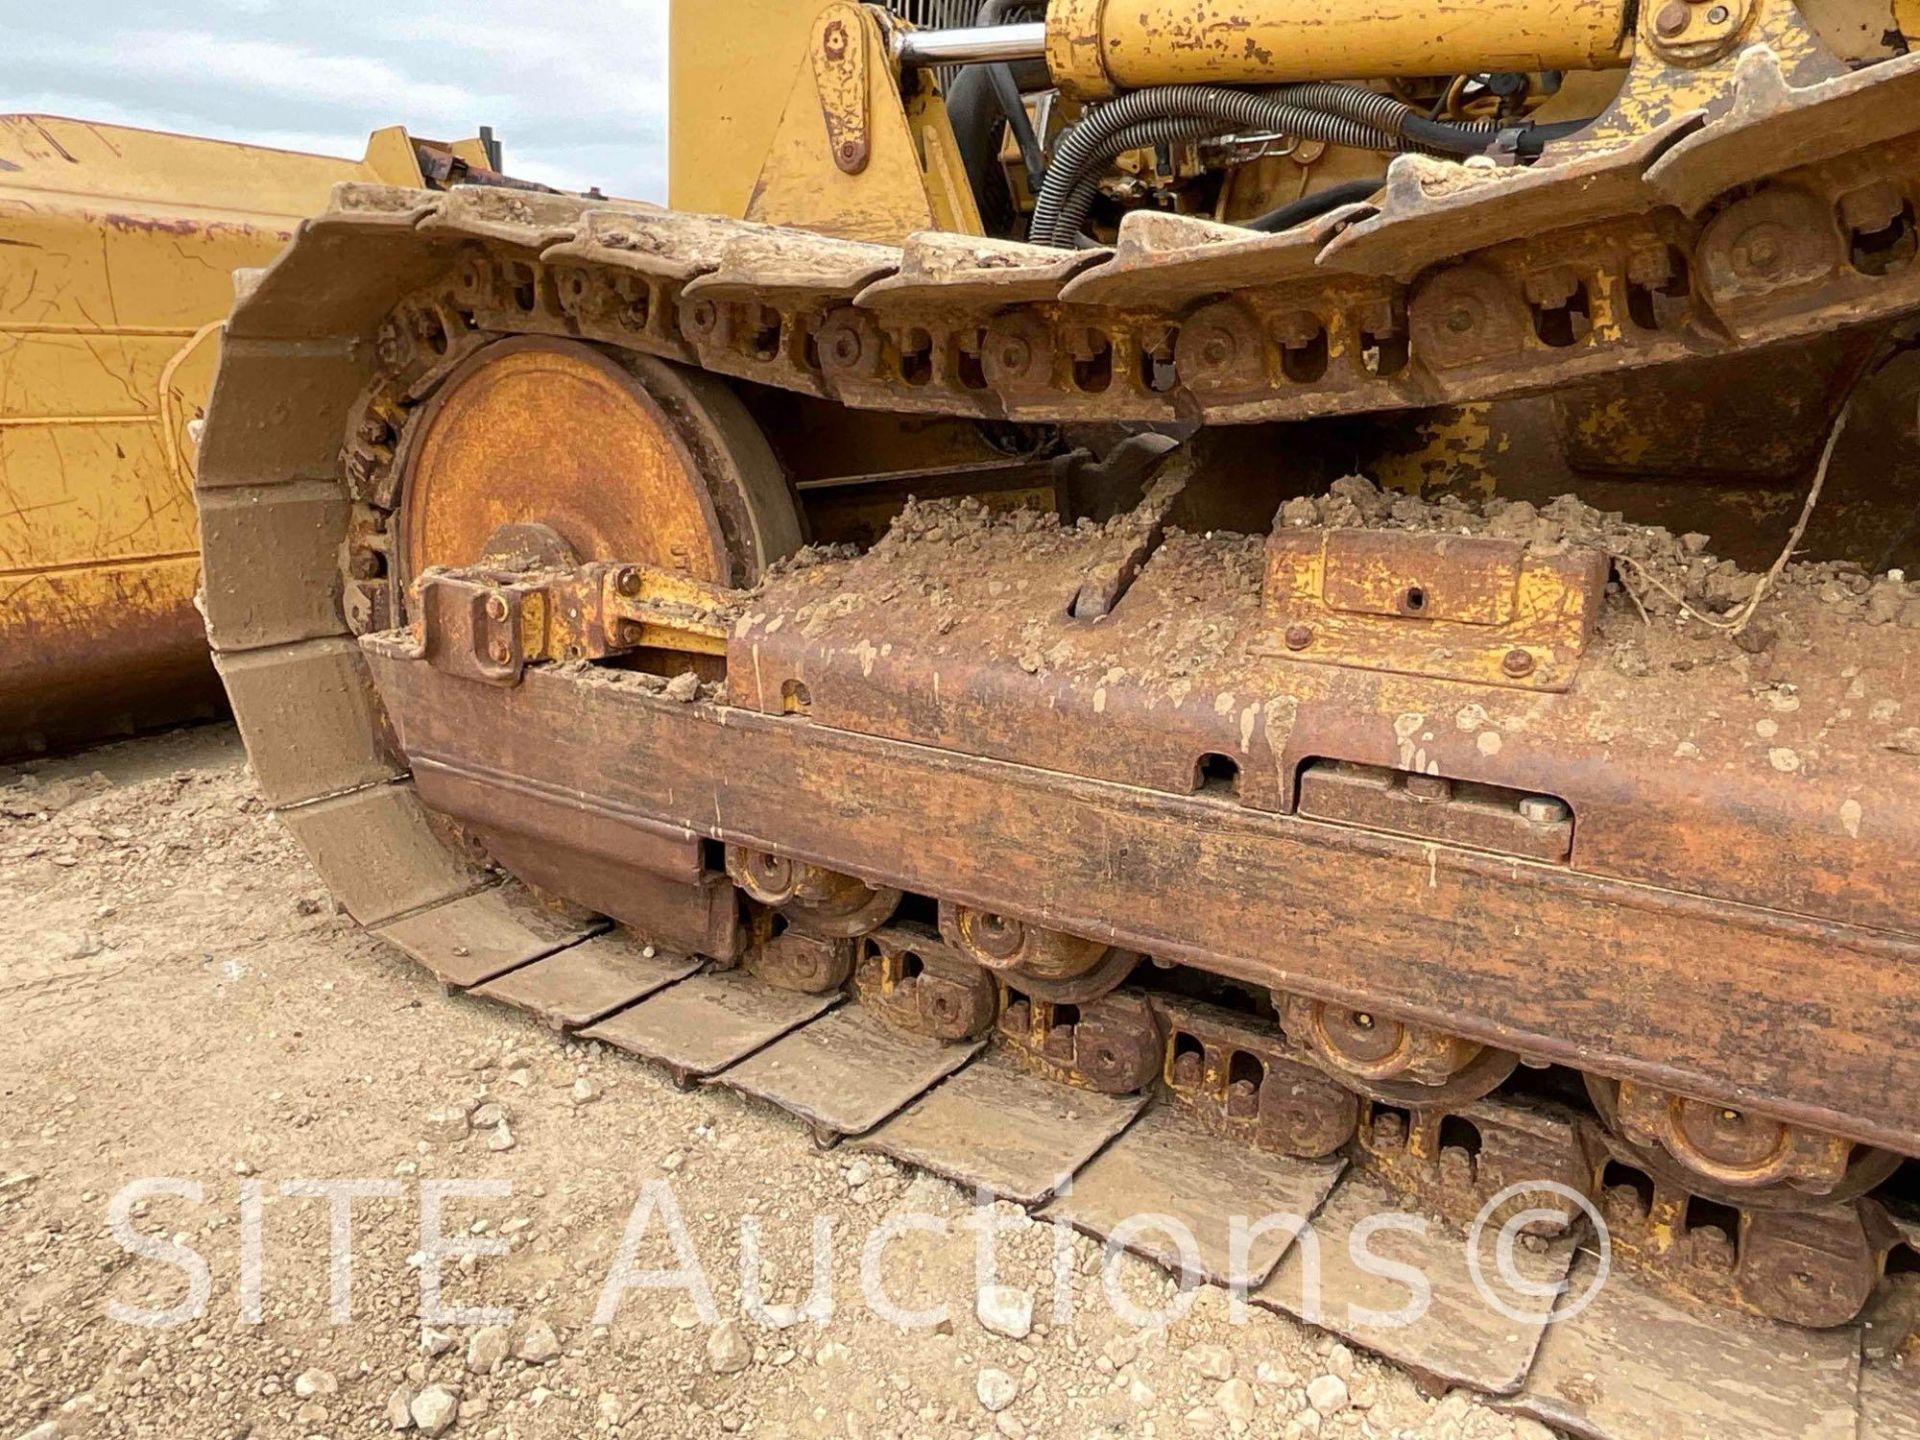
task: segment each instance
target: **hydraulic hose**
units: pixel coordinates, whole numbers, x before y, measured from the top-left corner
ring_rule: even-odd
[[[1060,135],[1039,193],[1029,235],[1035,243],[1070,246],[1086,213],[1069,214],[1067,200],[1083,192],[1082,182],[1100,165],[1130,147],[1176,139],[1193,139],[1235,128],[1270,130],[1355,148],[1398,148],[1394,137],[1364,122],[1341,115],[1285,103],[1260,92],[1227,90],[1206,86],[1167,86],[1132,92],[1105,103]],[[1133,128],[1171,121],[1183,122],[1177,134],[1159,134],[1116,147],[1115,140],[1120,134],[1146,134]]]
[[[1384,183],[1383,179],[1371,178],[1339,183],[1296,199],[1273,210],[1243,222],[1246,229],[1265,233],[1277,233],[1346,205],[1365,201],[1378,192]]]
[[[1428,121],[1394,98],[1354,86],[1318,82],[1259,92],[1193,85],[1154,87],[1128,93],[1100,106],[1060,135],[1037,199],[1028,237],[1035,243],[1072,247],[1097,195],[1097,168],[1123,151],[1144,145],[1196,139],[1234,129],[1267,130],[1345,147],[1376,150],[1437,149],[1450,154],[1481,153],[1492,138],[1488,129]],[[1179,121],[1177,131],[1145,128]]]

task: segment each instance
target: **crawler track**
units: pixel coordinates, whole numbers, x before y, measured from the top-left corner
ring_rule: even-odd
[[[653,616],[727,688],[685,705],[625,671],[536,663],[476,645],[453,674],[419,604],[404,526],[420,420],[478,357],[559,340],[635,373],[710,459],[740,442],[716,375],[886,415],[1057,422],[1252,422],[1478,401],[1900,317],[1920,308],[1911,219],[1920,200],[1920,56],[1840,75],[1780,4],[1762,4],[1755,45],[1682,88],[1713,103],[1655,113],[1628,103],[1663,79],[1643,72],[1589,141],[1530,170],[1464,172],[1398,160],[1382,202],[1270,237],[1160,216],[1130,217],[1113,251],[1071,253],[939,235],[892,248],[570,197],[344,186],[235,311],[200,469],[208,628],[261,785],[349,911],[441,976],[667,1066],[781,1104],[812,1128],[990,1188],[1102,1235],[1133,1210],[1185,1206],[1210,1279],[1226,1278],[1219,1230],[1231,1213],[1312,1210],[1336,1237],[1370,1209],[1410,1200],[1461,1225],[1510,1181],[1554,1180],[1603,1203],[1633,1275],[1566,1326],[1489,1315],[1465,1283],[1453,1242],[1432,1247],[1438,1303],[1425,1325],[1353,1337],[1435,1379],[1473,1385],[1584,1435],[1901,1435],[1920,1423],[1920,1395],[1850,1328],[1792,1330],[1754,1310],[1831,1325],[1878,1301],[1881,1265],[1916,1239],[1871,1193],[1920,1142],[1910,1024],[1920,997],[1912,775],[1840,720],[1822,734],[1833,763],[1790,793],[1738,781],[1704,804],[1658,744],[1631,739],[1643,697],[1599,684],[1574,647],[1534,634],[1491,658],[1402,656],[1373,672],[1289,660],[1265,611],[1232,621],[1228,642],[1178,688],[1150,675],[1162,521],[1151,492],[1113,553],[1065,550],[1030,578],[1035,612],[964,596],[965,629],[895,593],[827,612],[818,603],[860,594],[853,563],[735,591],[796,539],[761,524],[749,478],[707,506],[734,559]],[[1566,798],[1580,818],[1468,814],[1478,837],[1398,835],[1345,765],[1441,774]],[[1674,1150],[1695,1121],[1778,1126],[1780,1181],[1732,1173],[1733,1227],[1691,1222],[1690,1205],[1727,1194],[1632,1142],[1671,1095]],[[1473,694],[1531,707],[1538,739],[1507,751],[1427,723]],[[1909,694],[1920,654],[1839,634],[1849,682]],[[1688,711],[1733,775],[1755,746],[1706,687]],[[1521,1062],[1595,1079],[1597,1113],[1514,1083]],[[1112,623],[1048,677],[1026,651],[1097,611]],[[655,946],[528,898],[500,869],[648,933]],[[1547,1279],[1590,1268],[1573,1229],[1528,1253]],[[1021,926],[1049,939],[1024,971],[974,964]],[[1299,1253],[1262,1253],[1261,1301],[1285,1310]],[[1415,1060],[1359,1079],[1382,1019]],[[1235,793],[1197,793],[1199,759],[1232,759]],[[808,895],[774,882],[797,862],[840,871]],[[1537,582],[1597,594],[1605,580],[1570,562]],[[1359,1273],[1330,1277],[1339,1296],[1377,1304]],[[1785,1379],[1763,1402],[1744,1381],[1757,1366]],[[1275,541],[1268,575],[1312,568]],[[1634,1380],[1596,1393],[1596,1367]]]

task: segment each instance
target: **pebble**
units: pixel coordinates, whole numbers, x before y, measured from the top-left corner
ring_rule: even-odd
[[[338,1379],[328,1371],[315,1369],[303,1372],[294,1379],[293,1388],[295,1395],[303,1399],[334,1394],[338,1389]]]
[[[736,1321],[728,1320],[718,1325],[709,1335],[705,1348],[709,1369],[720,1374],[733,1374],[745,1369],[752,1361],[752,1349]]]
[[[558,1337],[550,1325],[543,1320],[537,1320],[529,1325],[516,1346],[515,1353],[519,1359],[528,1364],[541,1365],[549,1363],[561,1355],[561,1347]]]
[[[420,1349],[430,1357],[438,1357],[454,1347],[456,1339],[450,1334],[429,1327],[422,1330],[420,1340]]]
[[[583,1077],[574,1081],[570,1090],[570,1102],[577,1107],[591,1103],[598,1098],[599,1092],[590,1081]]]
[[[405,1431],[413,1425],[411,1410],[414,1395],[409,1386],[401,1384],[392,1391],[386,1405],[386,1417],[390,1430]]]
[[[508,1116],[505,1106],[497,1102],[486,1102],[477,1107],[470,1115],[470,1125],[476,1129],[491,1129],[507,1122]]]
[[[663,689],[667,698],[682,703],[688,703],[696,698],[700,684],[698,675],[691,671],[687,671],[671,677]]]
[[[503,1153],[514,1148],[516,1141],[509,1125],[503,1121],[492,1129],[486,1141],[486,1147],[490,1152]]]
[[[439,1107],[429,1112],[425,1119],[425,1126],[428,1138],[443,1143],[455,1143],[466,1138],[470,1130],[470,1112],[463,1106],[451,1105]]]
[[[493,1374],[512,1352],[512,1334],[506,1326],[493,1325],[479,1328],[469,1338],[466,1354],[466,1364],[469,1371],[475,1374]]]
[[[976,1314],[981,1325],[989,1331],[1016,1340],[1024,1340],[1032,1331],[1033,1298],[1030,1294],[1013,1286],[995,1285],[982,1288],[977,1295]]]
[[[997,1414],[1011,1405],[1018,1395],[1018,1382],[1013,1376],[999,1369],[989,1368],[979,1372],[976,1383],[976,1395],[982,1407],[992,1414]]]
[[[1202,1377],[1218,1381],[1228,1381],[1233,1375],[1235,1363],[1233,1353],[1221,1344],[1196,1344],[1186,1351],[1184,1357],[1186,1363]]]
[[[1331,1417],[1347,1409],[1350,1403],[1350,1395],[1346,1382],[1336,1375],[1324,1374],[1311,1381],[1307,1387],[1308,1402],[1321,1417]]]
[[[1329,1372],[1343,1380],[1351,1380],[1354,1372],[1354,1357],[1352,1352],[1344,1343],[1335,1343],[1328,1352],[1327,1361]]]
[[[1252,1386],[1245,1379],[1230,1379],[1221,1385],[1215,1395],[1213,1404],[1230,1421],[1252,1422],[1256,1412],[1256,1397]]]
[[[426,1388],[414,1397],[409,1408],[410,1416],[415,1427],[425,1436],[439,1436],[452,1427],[459,1412],[459,1399],[452,1391],[440,1384]]]

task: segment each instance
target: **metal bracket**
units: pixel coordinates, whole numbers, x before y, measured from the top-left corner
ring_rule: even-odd
[[[723,655],[738,592],[644,565],[597,563],[570,570],[527,573],[481,567],[459,570],[430,569],[415,583],[412,610],[416,642],[423,657],[443,673],[508,688],[519,683],[526,665],[543,661],[594,660],[644,647],[707,655]]]
[[[870,156],[868,28],[858,6],[837,3],[826,8],[817,19],[813,34],[812,61],[831,152],[840,171],[856,175],[866,168]]]
[[[1600,551],[1573,546],[1537,551],[1516,540],[1366,529],[1282,528],[1267,539],[1264,604],[1288,656],[1313,662],[1547,691],[1569,688],[1597,618],[1610,567]]]

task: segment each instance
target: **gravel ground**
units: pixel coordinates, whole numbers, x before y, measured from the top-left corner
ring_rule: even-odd
[[[1548,1440],[1545,1429],[1488,1412],[1461,1393],[1435,1401],[1403,1375],[1268,1312],[1231,1325],[1221,1292],[1203,1289],[1173,1322],[1136,1327],[1102,1304],[1097,1246],[1071,1241],[1072,1317],[1057,1307],[1054,1232],[1001,1205],[996,1290],[976,1288],[977,1211],[964,1191],[873,1158],[818,1152],[796,1122],[724,1092],[681,1093],[647,1066],[559,1038],[516,1013],[440,993],[426,975],[337,915],[304,859],[254,795],[234,733],[211,726],[0,773],[0,995],[9,1018],[0,1066],[0,1384],[0,1440],[18,1436],[339,1437],[412,1431],[496,1440],[569,1436],[962,1437],[1234,1435]],[[630,1252],[639,1269],[678,1265],[663,1198],[670,1195],[712,1293],[707,1317],[686,1288],[627,1289],[606,1325],[595,1316],[642,1198],[660,1201]],[[496,1181],[508,1193],[440,1199],[442,1245],[474,1241],[498,1252],[439,1261],[441,1305],[511,1309],[504,1326],[423,1319],[429,1189],[455,1179]],[[880,1272],[894,1305],[950,1309],[944,1324],[899,1330],[861,1301],[861,1242],[882,1220],[915,1211],[947,1221],[947,1232],[907,1231],[885,1248]],[[814,1217],[831,1218],[832,1314],[805,1314]],[[1169,1306],[1172,1282],[1142,1262],[1121,1260],[1118,1279],[1139,1308]],[[762,1307],[742,1313],[742,1220],[759,1225]],[[351,1294],[333,1288],[327,1257],[343,1211],[351,1222]],[[345,1179],[386,1191],[339,1203],[297,1185]],[[174,1307],[190,1313],[199,1316],[157,1328],[115,1316]],[[114,1234],[115,1201],[149,1253],[136,1256]],[[128,1192],[142,1178],[176,1181],[174,1192]]]

